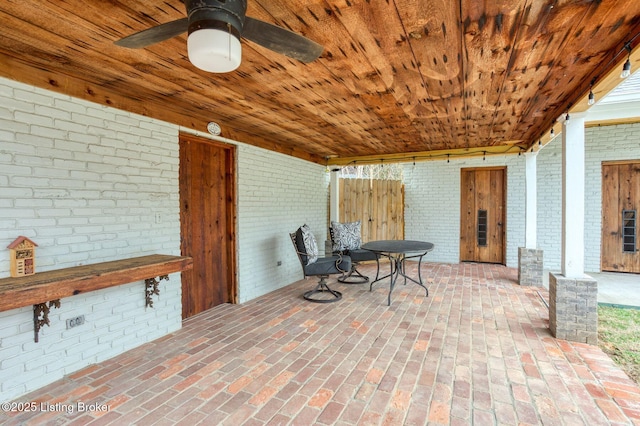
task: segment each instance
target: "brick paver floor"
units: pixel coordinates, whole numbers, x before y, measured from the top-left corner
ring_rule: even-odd
[[[344,295],[340,302],[319,305],[302,300],[301,293],[315,286],[315,281],[306,279],[241,305],[222,305],[185,321],[182,330],[99,364],[90,366],[18,400],[35,402],[51,410],[0,416],[1,424],[45,424],[234,425],[421,425],[425,424],[478,425],[573,425],[640,424],[640,389],[598,347],[553,339],[548,328],[548,311],[542,299],[549,296],[545,289],[519,287],[516,270],[497,265],[467,264],[426,264],[421,271],[428,282],[429,298],[416,284],[397,285],[389,308],[386,303],[388,282],[378,283],[371,293],[366,285],[331,284]],[[87,411],[77,411],[80,402]]]

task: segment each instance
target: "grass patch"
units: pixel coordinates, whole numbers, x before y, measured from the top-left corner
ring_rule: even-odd
[[[599,345],[603,351],[610,355],[615,362],[637,383],[640,384],[640,310],[603,306],[598,306],[598,331]]]

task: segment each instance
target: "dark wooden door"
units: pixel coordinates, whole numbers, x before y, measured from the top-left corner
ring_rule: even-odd
[[[235,211],[234,146],[216,143],[188,135],[180,135],[180,186],[181,254],[193,258],[193,269],[182,273],[182,306],[183,318],[187,318],[222,303],[236,302],[235,243]]]
[[[506,188],[505,167],[496,168],[461,169],[461,221],[460,244],[460,261],[467,261],[505,264],[505,200]]]
[[[640,208],[640,160],[626,162],[602,163],[602,233],[601,256],[601,267],[603,271],[629,272],[636,273],[640,272],[640,254],[638,250],[638,215]]]

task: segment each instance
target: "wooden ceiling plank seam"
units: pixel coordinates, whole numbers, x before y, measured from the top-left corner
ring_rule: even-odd
[[[470,148],[470,136],[469,121],[467,117],[467,95],[466,97],[467,90],[466,83],[467,85],[467,80],[466,76],[469,71],[468,58],[467,58],[464,40],[464,31],[459,31],[459,37],[461,68],[463,76],[461,80],[462,86],[461,90],[462,96],[465,127],[465,137],[464,139],[466,148]],[[460,21],[463,16],[463,9],[462,2],[465,0],[459,0],[458,4]]]
[[[444,122],[436,107],[436,103],[435,99],[438,98],[446,103],[444,97],[433,94],[429,89],[429,85],[426,78],[425,73],[422,67],[422,61],[419,59],[412,42],[411,32],[407,30],[405,22],[408,18],[402,14],[398,5],[398,0],[393,0],[396,12],[401,23],[404,35],[408,43],[411,47],[412,58],[416,65],[421,84],[425,89],[428,99],[430,100],[429,105],[432,111],[433,115],[437,120],[440,132],[448,135],[448,142],[444,142],[447,148],[451,147],[451,143],[456,140],[456,136],[453,126],[447,126]],[[449,112],[449,107],[444,109]],[[447,4],[448,0],[444,2]],[[445,23],[442,21],[441,25]],[[447,111],[447,117],[449,114]]]
[[[568,109],[575,112],[583,111],[589,108],[587,102],[588,90],[593,85],[598,100],[615,87],[618,84],[613,84],[607,89],[601,86],[602,80],[606,78],[612,72],[616,74],[615,82],[619,83],[622,81],[619,76],[622,65],[629,57],[633,65],[634,60],[638,58],[637,53],[634,54],[634,50],[640,46],[640,21],[627,31],[621,25],[619,30],[630,35],[626,37],[630,44],[631,54],[629,54],[624,46],[626,42],[616,50],[614,46],[607,52],[598,52],[605,56],[601,59],[596,58],[596,62],[603,64],[593,69],[591,73],[581,80],[578,90],[573,91],[573,96],[569,103],[571,105]],[[584,101],[579,106],[578,103],[582,97]],[[602,90],[607,90],[603,94]]]
[[[514,53],[521,50],[525,52],[523,61],[521,61],[520,74],[516,72],[509,72],[508,78],[515,79],[517,85],[521,75],[525,79],[524,73],[526,70],[528,77],[528,86],[527,90],[534,93],[529,99],[530,101],[522,110],[521,114],[523,123],[530,121],[538,121],[535,115],[535,98],[541,98],[545,104],[549,104],[549,98],[539,91],[541,83],[548,80],[551,74],[558,71],[556,57],[563,51],[562,47],[562,43],[566,41],[571,30],[568,25],[557,25],[558,29],[564,33],[564,37],[559,37],[549,31],[543,33],[539,28],[548,26],[552,22],[551,13],[554,9],[554,5],[549,4],[544,6],[546,11],[543,19],[536,18],[540,15],[530,19],[534,22],[530,25],[528,21],[524,27],[530,27],[535,29],[530,31],[539,34],[552,34],[547,38],[551,39],[549,43],[545,43],[544,40],[540,42],[541,36],[534,41],[534,45],[530,47],[520,48],[520,46],[514,46]],[[532,78],[531,74],[532,70],[541,75],[538,79]],[[554,54],[554,58],[548,59],[548,54]],[[533,144],[534,140],[530,140],[527,144]],[[529,126],[534,128],[534,123]],[[555,7],[555,12],[559,9]],[[537,52],[541,51],[541,55]],[[523,135],[530,138],[530,136]]]
[[[512,61],[513,61],[516,49],[515,47],[518,42],[519,36],[523,30],[522,27],[522,22],[524,18],[527,7],[530,3],[531,0],[526,0],[521,12],[519,22],[520,22],[517,27],[518,29],[513,40],[511,51],[509,57],[509,63],[506,68],[504,75],[500,84],[499,97],[501,99],[504,94],[504,89],[509,73],[510,73]],[[498,113],[498,107],[496,104],[496,108],[492,117],[490,125],[490,138],[493,139],[492,135],[493,135],[495,123]]]
[[[365,75],[375,75],[375,70],[370,66],[366,66],[369,62],[360,58],[362,55],[357,55],[351,59],[355,61],[350,61],[351,67],[345,67],[345,69],[350,69],[356,76]],[[279,16],[274,20],[283,22],[282,13],[275,13],[283,9],[282,4],[275,2],[266,2],[266,5],[260,4],[260,6],[266,10],[270,17]],[[323,16],[323,20],[317,22],[322,22],[326,25],[331,26],[333,36],[339,36],[337,26],[331,24],[335,22],[341,28],[345,28],[337,18],[328,20]],[[348,35],[348,37],[339,37],[343,40],[350,39],[350,44],[349,51],[356,53],[360,51],[359,47],[352,38],[348,31],[342,31],[340,36]],[[301,30],[306,29],[305,24],[295,25],[287,24],[286,26],[297,32],[302,32]],[[308,13],[312,12],[311,5],[306,2],[302,2],[300,7],[306,8]],[[291,19],[295,22],[306,22],[303,16],[298,15]],[[312,19],[320,19],[320,16],[326,15],[326,12],[321,13],[317,10]],[[361,72],[354,71],[354,65],[363,67]],[[314,34],[310,31],[306,31],[306,35],[313,38]],[[367,79],[362,79],[361,83],[365,83]],[[375,85],[371,87],[382,87],[382,85]]]
[[[293,117],[288,117],[292,122],[294,117],[299,117],[300,113],[301,112],[305,113],[309,112],[313,110],[309,105],[308,107],[309,108],[299,109],[295,112],[292,111]],[[287,104],[287,102],[285,102],[281,99],[279,99],[279,103],[281,106]],[[283,120],[282,122],[286,126],[290,121]],[[349,134],[345,134],[343,138],[348,139],[349,138]],[[285,106],[285,110],[286,109],[292,110],[292,109]],[[326,153],[328,155],[332,153]],[[353,146],[351,145],[346,145],[349,146]],[[271,54],[273,55],[272,51]],[[259,126],[262,127],[263,125]]]
[[[203,129],[212,118],[226,128],[225,135],[248,139],[248,143],[322,163],[327,157],[369,155],[379,158],[402,152],[436,151],[463,146],[475,149],[522,138],[535,139],[554,119],[554,111],[579,99],[593,77],[602,74],[614,53],[640,26],[640,4],[633,0],[599,0],[594,2],[571,0],[518,0],[537,7],[552,5],[561,12],[557,19],[533,23],[536,28],[518,28],[517,48],[512,47],[507,63],[513,64],[495,79],[500,82],[500,99],[484,104],[494,106],[491,116],[484,113],[482,88],[487,86],[487,73],[481,81],[468,74],[490,68],[492,58],[469,50],[504,42],[504,34],[485,34],[486,41],[464,47],[472,40],[463,34],[464,9],[471,6],[486,9],[486,15],[473,18],[470,24],[481,27],[494,10],[509,10],[508,0],[490,2],[399,0],[378,3],[365,0],[284,0],[274,5],[267,0],[251,0],[248,14],[296,31],[325,45],[325,53],[318,61],[303,65],[248,41],[243,41],[243,62],[236,72],[216,76],[196,70],[186,58],[186,37],[180,36],[140,51],[114,49],[113,40],[162,22],[184,18],[183,4],[177,0],[115,0],[87,3],[82,0],[0,2],[0,15],[4,22],[0,48],[0,75],[64,93],[77,93],[80,98],[166,120],[189,128]],[[431,62],[431,57],[456,54],[461,53],[458,60]],[[547,39],[546,51],[539,46],[528,51],[528,43]],[[425,39],[424,25],[430,18],[433,32]],[[375,34],[380,25],[391,32],[384,38]],[[389,25],[366,22],[369,16]],[[448,31],[448,38],[439,33],[439,24]],[[538,71],[531,61],[546,62]],[[395,14],[385,22],[388,10]],[[599,36],[591,41],[590,31]]]
[[[156,87],[156,83],[147,74],[146,78],[139,79],[144,82],[151,80],[153,84],[149,88],[148,92],[139,98],[142,99],[152,100],[157,97],[157,103],[165,103],[163,108],[169,111],[173,111],[177,113],[186,109],[187,105],[181,107],[177,98],[160,94],[152,88]],[[115,85],[102,81],[96,80],[92,82],[90,78],[87,78],[86,81],[95,87],[99,87],[115,89]],[[257,117],[253,117],[259,126],[272,126],[271,122],[262,120]],[[97,75],[98,70],[94,69],[87,69],[84,75],[92,76]],[[86,97],[87,91],[92,91],[95,89],[85,88],[84,93],[86,99],[95,101],[92,96]],[[56,83],[54,78],[49,78],[49,85],[55,87]],[[84,68],[79,64],[74,64],[72,68],[77,70]],[[136,89],[140,92],[144,92],[143,85],[139,85]],[[143,115],[148,115],[143,111],[136,111]],[[165,102],[168,98],[172,99],[172,102]],[[201,128],[205,129],[206,121]],[[115,77],[113,81],[118,81]],[[203,101],[207,99],[203,96]],[[42,68],[47,69],[47,67],[43,67]]]
[[[389,21],[389,15],[387,12],[384,19],[385,30],[385,37],[378,37],[374,35],[375,40],[381,48],[384,48],[385,43],[389,42],[387,34],[394,31],[388,27],[394,27]],[[410,93],[410,91],[405,91],[403,87],[396,86],[389,88],[388,92],[398,100],[394,104],[402,104],[401,93],[405,92]],[[395,61],[395,67],[392,69],[393,75],[391,79],[395,82],[398,81],[402,81],[401,74],[405,69],[397,65],[399,61]],[[401,129],[395,128],[393,135],[394,139],[406,146],[412,144],[405,139],[401,142],[402,138],[400,136],[399,131],[405,132]],[[369,11],[373,8],[379,6],[383,3],[368,3],[367,1],[365,10]],[[338,9],[334,6],[337,15],[345,15],[347,12],[343,9]],[[367,16],[367,22],[369,22],[370,18],[374,18],[380,12],[371,12],[371,15]],[[370,109],[377,114],[382,113],[378,103],[378,107]],[[368,23],[368,27],[370,31],[376,28],[375,24]],[[354,7],[354,3],[348,3],[351,7],[345,10],[349,10]],[[387,125],[391,125],[391,123],[388,117],[386,120]],[[359,5],[365,5],[364,1],[359,3]],[[378,71],[383,67],[375,67]],[[416,85],[419,89],[423,89],[420,85]],[[374,96],[370,96],[369,100],[374,99]],[[369,57],[371,56],[371,52],[367,52]],[[411,139],[415,139],[415,136],[411,136]],[[406,35],[402,37],[406,40]],[[398,50],[394,46],[394,51]],[[360,97],[367,96],[361,94]],[[415,123],[411,123],[415,128]],[[402,114],[406,116],[406,112]],[[423,135],[427,135],[423,131]],[[407,125],[403,128],[406,129]]]
[[[375,41],[379,38],[370,31],[377,26],[371,21],[375,20],[379,13],[370,13],[366,18],[360,15],[366,10],[353,11],[357,6],[352,4],[348,9],[342,10],[337,19],[341,22],[347,32],[350,34],[357,46],[361,46],[364,54],[370,64],[382,81],[385,86],[385,93],[377,93],[377,95],[385,96],[389,93],[394,97],[404,90],[396,85],[398,78],[384,78],[382,71],[392,74],[398,74],[386,60],[381,64],[374,64],[373,59],[377,59],[382,57],[380,41]],[[401,108],[399,108],[396,102],[386,104],[386,111],[381,109],[375,108],[372,112],[378,116],[383,123],[390,127],[388,110],[393,109],[395,116],[401,115],[409,119],[405,111]],[[368,31],[361,31],[367,34],[373,40],[364,42],[360,39],[356,39],[356,34],[351,32],[353,28],[359,28],[366,24]],[[368,94],[355,94],[359,97],[369,97],[369,103],[371,103],[376,93],[366,93]],[[345,20],[348,15],[352,24],[354,20],[358,20],[358,25],[347,25]],[[389,138],[398,138],[398,134],[390,133]],[[368,4],[366,9],[370,11],[375,5]],[[389,20],[385,20],[386,26]],[[369,47],[368,51],[365,47]]]
[[[272,6],[269,11],[265,11],[265,15],[266,14],[271,17],[274,21],[279,21],[275,17],[273,11],[274,4],[270,3],[270,6]],[[336,125],[341,124],[336,122],[334,117],[329,116],[325,116],[324,119],[328,122]],[[325,113],[319,105],[313,107],[317,109],[319,115],[323,115]],[[286,26],[295,30],[297,29],[290,25],[286,25]],[[348,147],[352,147],[354,145],[349,143]],[[366,131],[364,127],[361,127],[362,131]],[[319,95],[317,99],[323,99]],[[345,92],[346,95],[350,92]],[[365,106],[363,104],[363,111]],[[312,34],[309,35],[313,38]]]
[[[530,116],[532,107],[531,102],[535,100],[537,93],[537,87],[536,82],[545,80],[550,71],[546,71],[545,65],[541,66],[534,65],[535,59],[535,53],[540,50],[535,47],[542,46],[543,59],[538,59],[538,64],[547,63],[550,69],[557,65],[556,59],[547,60],[547,56],[551,51],[555,55],[563,51],[562,47],[564,42],[566,41],[571,30],[569,26],[562,26],[560,30],[564,33],[564,37],[554,37],[555,33],[550,36],[554,43],[559,43],[557,46],[550,43],[539,43],[537,38],[533,48],[520,48],[520,44],[516,44],[513,51],[514,55],[521,51],[525,52],[523,55],[525,59],[521,63],[522,65],[519,70],[511,69],[507,74],[507,78],[514,88],[518,86],[518,82],[521,76],[524,80],[526,71],[528,78],[528,83],[525,84],[525,91],[536,93],[529,98],[523,97],[526,103],[520,111],[521,123],[523,123],[527,120],[536,118]],[[531,20],[535,25],[529,25],[529,21],[525,22],[521,28],[538,27],[542,26],[541,22],[551,22],[549,18],[553,5],[544,8],[546,13],[542,12],[535,14],[529,14]],[[539,80],[531,77],[532,70],[542,75]],[[538,33],[537,29],[528,31]],[[544,13],[544,18],[540,18]]]
[[[407,30],[403,23],[404,34],[411,49],[412,56],[417,68],[422,87],[424,87],[426,94],[426,99],[429,99],[429,106],[431,109],[432,113],[436,120],[441,132],[444,133],[448,133],[448,138],[442,142],[446,147],[451,147],[451,141],[455,139],[453,127],[445,125],[440,114],[435,105],[436,103],[433,99],[436,97],[430,92],[428,83],[422,69],[421,64],[417,57],[411,41],[411,36]],[[400,14],[396,0],[392,1],[396,7],[396,12],[401,22],[402,22],[402,17]]]
[[[559,102],[550,102],[551,106],[556,105],[554,111],[536,127],[536,133],[529,134],[530,146],[535,145],[553,125],[557,117],[572,109],[577,101],[588,88],[595,75],[606,74],[615,64],[610,60],[602,60],[598,59],[593,62],[600,64],[592,69],[590,73],[579,80],[570,85],[571,82],[558,81],[558,85],[570,87],[569,96],[565,97],[564,103],[558,106]],[[589,17],[608,4],[609,9],[605,13],[600,12],[598,16],[602,16],[599,27],[599,31],[616,27],[625,34],[629,32],[623,29],[624,23],[620,23],[617,15],[610,20],[610,26],[606,24],[608,16],[617,11],[616,5],[611,2],[597,4],[591,2],[585,10],[581,22],[589,22]],[[593,31],[580,31],[581,25],[576,25],[575,36],[567,38],[574,41],[574,43],[585,47],[579,51],[575,49],[567,49],[568,53],[562,57],[567,63],[574,64],[583,51],[588,56],[588,51],[596,39],[599,43],[603,38],[591,35],[587,43],[579,43],[579,41]],[[611,56],[614,50],[609,43],[607,50],[599,50],[600,55]],[[631,32],[637,34],[640,28],[639,22]],[[531,121],[533,113],[526,118]],[[557,59],[555,63],[561,63]]]
[[[82,10],[83,14],[77,14],[78,8],[70,6],[67,1],[59,1],[55,2],[40,2],[37,7],[30,7],[22,2],[17,2],[15,8],[8,8],[13,12],[15,17],[26,21],[28,17],[41,15],[43,11],[48,10],[47,16],[52,17],[61,16],[65,16],[65,19],[50,19],[41,21],[41,25],[48,28],[50,31],[61,22],[65,24],[68,22],[74,25],[81,25],[91,31],[96,24],[92,19],[92,26],[86,26],[87,21],[86,11],[97,11],[90,16],[94,18],[99,18],[107,25],[103,26],[99,26],[100,30],[95,34],[102,35],[105,29],[110,29],[117,35],[117,31],[110,26],[114,23],[120,23],[125,25],[122,18],[116,20],[103,18],[110,16],[104,12],[104,8],[96,8],[95,2],[87,2],[83,4]],[[120,5],[119,9],[125,9],[130,13],[125,13],[124,16],[129,17],[131,21],[141,23],[149,26],[164,23],[145,13],[145,16],[149,19],[143,20],[136,19],[137,15],[134,10],[127,7],[125,3],[116,1],[116,5]],[[103,37],[98,37],[97,40]]]
[[[141,99],[152,100],[156,98],[158,103],[164,103],[164,108],[168,111],[173,111],[177,113],[186,109],[188,105],[181,106],[177,98],[173,96],[168,96],[160,94],[156,91],[153,90],[153,84],[149,89],[144,96],[140,96],[140,92],[144,92],[143,86],[139,85],[137,88],[138,93],[136,95]],[[111,89],[116,89],[118,84],[112,84],[97,80],[92,82],[88,77],[86,81],[95,87],[101,87]],[[259,117],[255,116],[252,118],[257,122],[256,126],[263,126],[267,127],[272,125],[272,122],[259,119]],[[96,75],[97,70],[93,69],[88,69],[85,74],[88,75]],[[82,69],[83,67],[76,63],[73,67],[76,69]],[[55,85],[53,77],[50,81],[50,85]],[[147,78],[141,79],[141,81],[146,81],[150,80],[148,75]],[[93,89],[87,87],[85,91],[92,91]],[[137,111],[142,114],[146,115],[144,111]],[[206,122],[204,122],[202,129],[205,129]],[[171,99],[171,102],[166,102],[167,99]],[[91,97],[87,97],[88,100],[92,100]],[[223,114],[221,118],[226,118]],[[133,95],[129,95],[130,99]],[[205,107],[204,103],[201,107]],[[206,100],[203,96],[203,101]]]
[[[527,142],[528,146],[527,145],[528,150],[531,146],[533,146],[539,141],[541,141],[541,138],[545,130],[543,125],[539,125],[540,130],[537,130],[540,136],[536,137],[535,134],[530,134]],[[568,36],[564,38],[563,48],[557,49],[556,52],[556,57],[551,60],[554,65],[559,63],[558,59],[564,51],[564,46],[568,45],[570,38],[572,37]],[[534,104],[530,103],[525,110],[525,117],[529,117],[533,120],[533,110],[535,106]],[[585,18],[589,11],[589,7],[586,7],[584,13],[580,20],[573,28],[579,28],[582,22]],[[543,81],[550,77],[553,71],[553,67],[549,67],[548,70],[547,77],[544,78]],[[568,33],[573,32],[569,28]],[[548,13],[547,18],[552,14]]]
[[[152,104],[148,111],[136,112],[127,107],[128,99],[121,99],[120,95],[108,91],[102,96],[103,89],[98,86],[89,98],[84,90],[75,90],[72,88],[86,87],[86,81],[76,81],[74,77],[68,77],[67,82],[58,77],[58,86],[48,87],[52,79],[48,71],[23,64],[12,58],[0,55],[0,69],[12,68],[20,78],[20,82],[51,90],[81,99],[99,103],[132,112],[192,129],[196,129],[190,116],[179,116],[164,108],[154,109]],[[264,140],[242,130],[230,129],[230,139],[234,138],[239,141],[266,149],[276,150],[273,145],[268,144]],[[324,164],[325,159],[306,152],[298,152],[292,149],[277,151],[313,162]],[[100,102],[101,96],[109,102]],[[64,90],[59,89],[64,86]]]
[[[474,138],[473,145],[477,144],[480,139],[494,144],[508,138],[491,133],[491,126],[482,122],[485,117],[494,117],[497,111],[502,111],[510,105],[501,98],[499,77],[504,77],[510,60],[513,43],[514,28],[518,27],[522,5],[513,1],[489,2],[485,3],[466,1],[460,15],[464,17],[461,32],[463,36],[463,56],[465,60],[464,78],[465,82],[464,94],[467,105],[466,118],[475,117],[479,120],[473,122],[469,136]]]
[[[348,94],[352,96],[355,95],[354,100],[350,100],[350,102],[360,102],[361,98],[360,93],[353,93],[354,88],[349,88],[345,86]],[[327,71],[333,76],[336,81],[342,81],[343,79],[336,73],[335,69],[331,67],[326,67]],[[362,102],[362,110],[365,111],[368,109],[368,106]],[[363,127],[362,130],[363,132],[370,133],[368,129]],[[352,44],[355,42],[350,33],[349,36],[352,40]],[[384,124],[383,121],[380,121],[380,125],[381,129]],[[358,43],[355,43],[356,49]],[[321,15],[318,11],[317,15]],[[340,22],[339,18],[337,22]]]

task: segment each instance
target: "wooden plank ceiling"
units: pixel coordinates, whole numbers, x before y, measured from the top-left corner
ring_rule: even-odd
[[[115,46],[113,41],[155,25],[186,17],[181,0],[64,0],[50,1],[4,0],[0,3],[0,74],[5,77],[203,131],[210,120],[221,124],[222,136],[324,164],[342,164],[362,158],[409,158],[427,153],[454,153],[462,150],[499,152],[530,147],[600,79],[627,59],[626,42],[634,49],[640,40],[640,0],[249,0],[247,15],[300,33],[324,46],[322,57],[306,65],[243,40],[243,59],[239,70],[226,74],[210,74],[192,67],[186,56],[186,34],[137,51]]]

